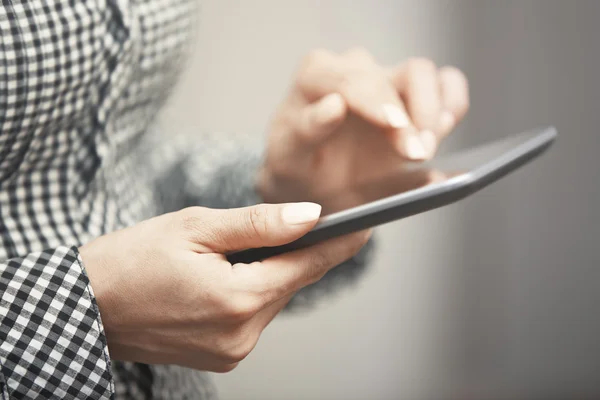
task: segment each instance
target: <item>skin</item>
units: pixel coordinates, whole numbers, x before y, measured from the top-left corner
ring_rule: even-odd
[[[291,201],[301,198],[308,200],[321,198],[323,193],[344,189],[395,168],[404,161],[420,161],[433,157],[441,140],[448,135],[465,115],[469,107],[467,80],[462,72],[452,67],[438,68],[432,61],[425,59],[413,59],[392,68],[379,65],[365,49],[354,49],[342,54],[337,54],[322,50],[314,51],[306,57],[286,98],[274,118],[269,138],[266,162],[258,178],[258,186],[265,201]],[[394,107],[399,114],[403,114],[406,122],[403,127],[393,126],[384,110]]]
[[[413,59],[396,66],[380,66],[365,49],[353,49],[340,55],[319,49],[305,58],[286,97],[277,111],[271,124],[266,159],[257,177],[257,188],[267,203],[247,208],[222,210],[193,207],[150,219],[132,227],[105,235],[81,247],[80,251],[100,308],[112,357],[117,360],[179,365],[216,372],[229,372],[252,351],[264,329],[298,290],[318,280],[330,269],[355,255],[369,238],[370,232],[361,232],[324,242],[309,248],[251,264],[230,265],[222,254],[239,249],[281,245],[301,237],[315,225],[322,209],[315,203],[288,203],[299,199],[314,200],[327,191],[347,188],[374,175],[396,168],[406,160],[421,161],[433,156],[440,142],[466,114],[469,104],[467,81],[462,72],[452,67],[439,68],[429,59]]]
[[[232,370],[254,347],[262,331],[299,289],[318,280],[334,265],[341,263],[357,252],[367,239],[368,233],[364,232],[341,238],[295,253],[272,258],[259,263],[230,265],[222,254],[229,251],[258,246],[276,246],[299,238],[311,229],[318,219],[321,208],[313,203],[274,204],[227,210],[218,210],[195,207],[156,217],[129,228],[103,236],[83,246],[80,250],[101,311],[110,352],[113,359],[158,364],[175,364],[208,371],[225,372]]]

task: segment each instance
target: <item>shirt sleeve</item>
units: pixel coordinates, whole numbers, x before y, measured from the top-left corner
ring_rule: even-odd
[[[157,189],[167,209],[171,210],[196,205],[214,208],[230,208],[248,206],[263,202],[256,191],[255,178],[263,159],[264,138],[250,135],[231,135],[214,133],[200,136],[186,135],[179,138],[174,146],[169,146],[170,158],[178,160],[169,171],[159,180]],[[287,310],[301,310],[312,306],[319,300],[357,282],[365,272],[373,253],[374,243],[371,239],[355,257],[328,272],[320,281],[300,291],[288,305]]]
[[[24,257],[0,261],[0,392],[2,400],[14,399],[48,399],[52,398],[71,399],[113,399],[114,386],[111,374],[109,356],[104,331],[96,302],[77,249],[67,246],[30,254]]]

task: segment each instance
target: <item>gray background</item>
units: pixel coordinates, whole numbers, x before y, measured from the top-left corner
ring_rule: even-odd
[[[442,152],[544,124],[556,124],[561,136],[551,153],[508,179],[459,204],[379,228],[379,251],[369,273],[358,285],[325,302],[313,312],[277,319],[265,332],[255,351],[233,373],[216,376],[223,399],[395,399],[440,398],[469,393],[485,397],[573,397],[600,389],[599,247],[600,243],[600,164],[597,153],[600,148],[600,81],[597,77],[600,60],[600,1],[534,0],[495,1],[489,0],[416,1],[384,0],[203,0],[196,50],[166,114],[174,128],[255,134],[262,133],[275,106],[282,97],[299,59],[313,47],[342,51],[357,44],[366,47],[383,63],[392,63],[416,55],[459,66],[470,76],[472,109],[468,119],[444,146]]]

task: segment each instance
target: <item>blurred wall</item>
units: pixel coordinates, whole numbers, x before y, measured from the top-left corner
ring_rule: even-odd
[[[597,74],[600,69],[600,1],[514,0],[510,1],[457,1],[455,10],[463,16],[461,35],[468,50],[461,61],[471,79],[473,106],[465,131],[464,139],[491,138],[495,135],[523,130],[541,124],[556,124],[560,136],[555,148],[543,158],[510,178],[460,205],[464,212],[459,229],[463,243],[465,288],[463,299],[466,373],[471,384],[479,383],[520,394],[521,398],[580,398],[584,395],[600,398],[600,235],[600,79]]]
[[[442,398],[453,393],[499,392],[558,394],[563,390],[593,390],[600,380],[600,322],[597,311],[600,258],[595,247],[600,237],[600,180],[598,174],[600,80],[596,78],[600,59],[598,19],[600,2],[593,0],[564,1],[560,0],[326,0],[203,0],[196,51],[167,113],[172,125],[214,131],[262,134],[301,57],[313,47],[342,50],[359,44],[371,50],[381,62],[390,63],[415,55],[431,57],[441,64],[452,63],[464,69],[471,79],[472,113],[441,151],[542,125],[555,123],[561,135],[557,146],[538,162],[462,203],[379,228],[379,249],[372,269],[359,284],[322,303],[317,310],[303,315],[278,318],[266,331],[254,353],[232,373],[216,377],[223,399],[395,399]]]

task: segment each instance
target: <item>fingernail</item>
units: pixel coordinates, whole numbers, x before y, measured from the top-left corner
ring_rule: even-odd
[[[420,133],[422,143],[425,148],[425,150],[429,156],[432,156],[436,149],[437,145],[437,137],[435,133],[429,130],[425,130]]]
[[[425,148],[423,143],[417,135],[409,134],[404,137],[404,143],[406,151],[408,157],[415,159],[421,160],[427,158],[427,152]]]
[[[450,112],[449,111],[445,111],[441,113],[440,122],[443,132],[449,132],[454,127],[456,123],[456,119],[454,115]]]
[[[396,128],[405,128],[410,125],[410,121],[407,115],[401,108],[396,105],[392,104],[383,104],[383,111],[386,119],[390,126]]]
[[[291,225],[298,225],[312,222],[318,219],[321,213],[321,205],[314,203],[305,202],[303,203],[293,203],[286,205],[282,208],[281,215],[284,222]]]

